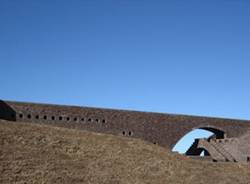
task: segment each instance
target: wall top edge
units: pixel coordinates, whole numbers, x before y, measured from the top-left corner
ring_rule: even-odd
[[[250,123],[250,120],[239,119],[227,118],[216,117],[202,116],[191,115],[179,114],[166,113],[152,112],[142,111],[132,110],[120,109],[108,108],[92,107],[84,106],[70,105],[54,104],[44,103],[28,102],[20,101],[2,100],[0,98],[0,101],[4,102],[11,105],[11,104],[16,105],[20,105],[43,106],[52,107],[57,108],[55,107],[62,108],[69,108],[82,109],[103,111],[115,112],[128,113],[133,113],[149,115],[168,116],[174,118],[199,119],[216,120],[221,121],[219,120],[228,121],[247,122]]]

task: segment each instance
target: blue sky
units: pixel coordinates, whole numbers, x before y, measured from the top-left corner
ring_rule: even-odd
[[[0,0],[0,62],[1,66],[0,79],[1,84],[0,99],[11,100],[80,105],[125,109],[223,117],[243,119],[250,119],[250,87],[249,83],[250,75],[250,1],[244,0],[197,1],[199,0],[184,1],[114,0],[101,1],[89,0],[80,1],[50,0]]]

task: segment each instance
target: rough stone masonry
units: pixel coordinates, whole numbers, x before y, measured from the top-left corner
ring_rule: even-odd
[[[116,135],[121,136],[126,136],[134,138],[138,138],[169,149],[171,150],[178,140],[193,129],[202,129],[210,131],[215,134],[207,139],[196,139],[186,153],[189,156],[202,158],[200,156],[202,152],[213,161],[226,161],[250,163],[250,121],[227,119],[180,115],[167,114],[161,113],[142,112],[84,107],[56,105],[29,103],[5,101],[0,100],[0,119],[21,122],[29,122],[49,124],[56,126],[79,129],[96,132]]]

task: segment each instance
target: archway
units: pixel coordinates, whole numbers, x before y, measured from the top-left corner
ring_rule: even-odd
[[[202,156],[209,156],[209,152],[204,148],[199,148],[198,146],[200,138],[201,139],[223,139],[225,136],[225,132],[217,128],[211,127],[197,127],[199,128],[194,128],[194,129],[187,133],[181,138],[179,140],[175,145],[172,150],[172,151],[177,152],[181,154],[189,155]]]

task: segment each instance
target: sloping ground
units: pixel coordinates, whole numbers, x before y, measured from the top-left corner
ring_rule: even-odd
[[[16,123],[4,121],[0,121],[0,183],[6,184],[9,183],[61,183],[80,183],[121,184],[144,183],[153,184],[157,183],[162,184],[180,184],[178,183],[193,184],[227,184],[245,184],[250,183],[250,167],[246,165],[241,165],[233,163],[214,163],[192,160],[182,156],[170,153],[161,147],[138,140],[108,135],[91,133],[82,131],[72,130],[42,125],[23,123]]]

